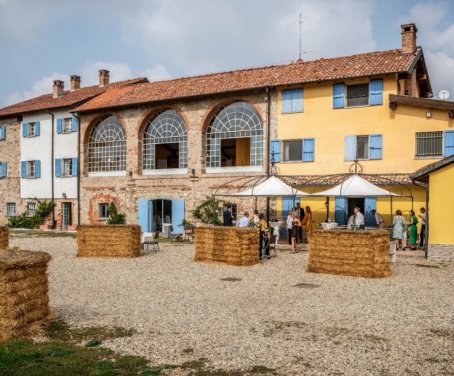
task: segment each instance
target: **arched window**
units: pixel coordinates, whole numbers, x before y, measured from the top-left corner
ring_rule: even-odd
[[[181,115],[176,110],[167,110],[158,114],[150,120],[143,134],[143,169],[147,170],[175,168],[187,168],[187,159],[188,155],[187,148],[187,127]]]
[[[102,121],[91,130],[88,145],[88,171],[91,172],[118,171],[126,171],[126,142],[124,130],[118,118],[114,116],[110,116]]]
[[[216,114],[207,128],[206,135],[206,167],[243,166],[261,166],[263,157],[263,128],[259,117],[256,111],[251,105],[246,102],[237,102],[224,107]]]

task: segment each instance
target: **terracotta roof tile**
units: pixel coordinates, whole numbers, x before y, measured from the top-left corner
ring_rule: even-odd
[[[24,113],[68,107],[77,105],[84,101],[94,97],[104,92],[117,88],[123,88],[129,85],[147,82],[147,78],[136,78],[128,80],[116,82],[103,87],[96,86],[84,87],[74,91],[64,91],[63,95],[57,98],[53,98],[53,94],[46,94],[0,109],[0,117],[2,118],[20,115]]]
[[[405,54],[399,49],[389,51],[366,53],[341,57],[317,60],[304,62],[300,61],[288,64],[246,69],[198,76],[146,83],[110,90],[82,105],[73,110],[79,112],[141,104],[146,103],[227,93],[270,87],[325,81],[368,76],[373,76],[408,71],[417,57],[413,54]]]

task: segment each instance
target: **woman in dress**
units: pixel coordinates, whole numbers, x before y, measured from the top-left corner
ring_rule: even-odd
[[[307,243],[307,236],[312,229],[312,215],[311,208],[308,206],[306,206],[305,211],[305,215],[301,223],[304,232],[304,236],[303,237],[306,243]]]
[[[259,234],[259,259],[262,260],[262,258],[267,257],[265,258],[270,259],[270,252],[269,243],[270,233],[269,229],[268,224],[263,213],[262,212],[259,216],[259,221],[257,224],[256,228]],[[264,256],[263,254],[263,249],[265,254]]]
[[[416,250],[417,234],[417,226],[418,220],[415,214],[414,210],[410,210],[409,215],[410,213],[409,222],[409,246],[410,250]]]
[[[402,240],[404,237],[404,233],[406,230],[406,223],[405,219],[402,215],[402,214],[401,210],[397,210],[395,214],[395,216],[393,220],[393,238],[397,240],[397,249],[402,249]]]
[[[292,214],[293,219],[292,226],[291,236],[292,242],[291,241],[292,249],[290,253],[297,253],[297,241],[299,229],[301,228],[301,223],[300,219],[299,219],[296,211],[293,211]]]
[[[286,219],[286,224],[288,240],[288,244],[291,245],[292,243],[292,230],[293,218],[292,213],[295,209],[293,208],[288,214],[288,215]]]

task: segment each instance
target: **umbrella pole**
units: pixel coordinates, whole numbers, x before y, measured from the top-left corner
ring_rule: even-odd
[[[328,197],[326,197],[326,204],[325,202],[326,208],[326,217],[325,222],[328,222],[329,220],[329,202],[330,198]]]
[[[270,220],[270,199],[271,198],[267,197],[266,206],[266,216],[268,223]]]

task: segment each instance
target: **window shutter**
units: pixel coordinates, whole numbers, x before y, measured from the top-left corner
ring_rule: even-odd
[[[448,157],[449,156],[454,155],[454,131],[444,131],[444,157]]]
[[[62,175],[61,167],[62,165],[62,160],[60,159],[55,159],[55,176],[57,177],[61,177]]]
[[[35,123],[35,136],[40,136],[40,122],[38,121],[36,122]]]
[[[311,139],[303,139],[303,156],[302,160],[305,162],[312,162],[314,161],[314,157],[315,141],[312,137]]]
[[[21,178],[24,179],[26,178],[26,161],[21,161]]]
[[[73,132],[77,132],[78,128],[79,119],[77,117],[73,116],[72,115],[71,122],[71,131]]]
[[[35,163],[35,176],[36,178],[40,178],[41,176],[41,165],[40,160],[36,160]]]
[[[336,197],[335,200],[335,211],[334,215],[335,219],[335,222],[341,225],[346,225],[347,223],[347,206],[348,206],[347,202],[347,198],[343,197]]]
[[[28,123],[22,123],[22,137],[24,138],[28,137]]]
[[[375,218],[375,216],[370,212],[374,209],[376,209],[376,201],[377,201],[376,197],[365,197],[364,205],[365,219],[365,224],[369,226],[374,226],[377,224]]]
[[[173,231],[174,234],[182,234],[185,227],[181,226],[185,216],[185,210],[184,199],[172,199],[171,219]]]
[[[138,224],[140,225],[142,232],[149,232],[150,230],[150,218],[152,218],[152,216],[150,212],[150,201],[146,199],[140,198],[138,200]]]
[[[72,158],[72,176],[76,177],[78,174],[78,158]]]
[[[281,214],[284,218],[285,219],[291,211],[296,205],[296,198],[292,196],[284,196],[286,197],[282,197],[282,202],[281,200],[282,205]]]
[[[369,105],[379,105],[383,104],[383,80],[379,79],[377,80],[371,80],[369,86]]]
[[[2,162],[1,164],[0,173],[0,177],[6,177],[7,175],[7,164],[6,162]]]
[[[343,108],[344,106],[344,83],[333,84],[333,108]]]
[[[291,113],[292,111],[292,102],[293,96],[291,90],[283,90],[282,93],[282,113]]]
[[[1,125],[0,128],[0,140],[5,140],[6,136],[6,127],[5,125]]]
[[[356,158],[356,140],[357,140],[356,136],[345,136],[344,141],[344,160],[347,161],[354,161]]]
[[[303,112],[303,90],[301,89],[294,89],[296,90],[292,90],[292,112]]]
[[[369,159],[382,159],[382,135],[370,135],[369,138]]]
[[[281,161],[281,154],[280,150],[281,144],[280,140],[273,140],[271,141],[270,150],[270,160],[272,160],[274,156],[274,162],[278,163],[279,162]]]
[[[62,127],[63,119],[61,118],[57,118],[57,122],[56,126],[57,134],[61,134],[62,132]]]

